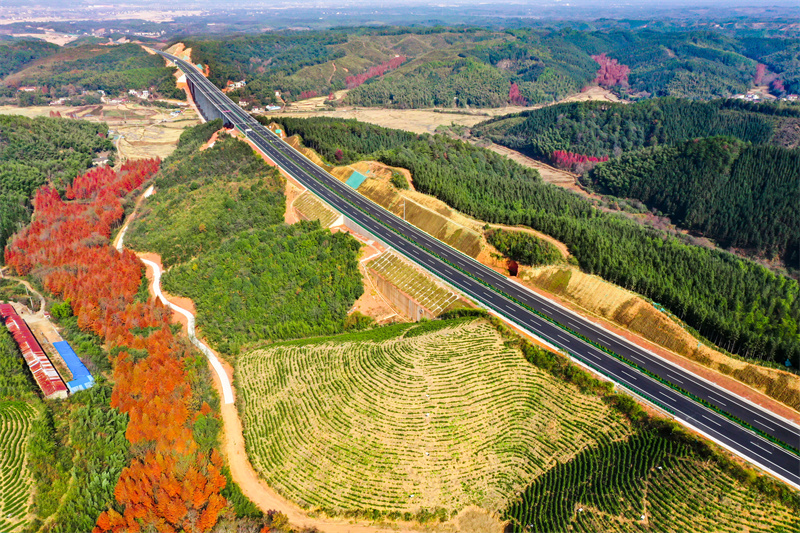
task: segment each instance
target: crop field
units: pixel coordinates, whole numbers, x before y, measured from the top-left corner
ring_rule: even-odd
[[[503,518],[510,520],[509,532],[543,531],[552,532],[642,531],[677,532],[689,531],[740,532],[800,532],[800,517],[792,510],[739,483],[714,463],[694,457],[687,446],[650,433],[639,433],[627,441],[605,443],[582,453],[566,464],[560,464],[536,480],[505,512]]]
[[[428,275],[424,274],[392,252],[385,252],[379,257],[367,263],[367,267],[393,284],[408,295],[414,300],[437,316],[458,300],[458,296],[453,292],[437,283]]]
[[[33,409],[23,402],[1,402],[0,407],[0,532],[9,533],[20,531],[25,527],[30,493],[31,481],[25,466],[26,447],[34,414]]]
[[[281,494],[305,507],[335,512],[373,509],[387,512],[410,513],[439,508],[452,513],[472,503],[490,511],[502,510],[535,478],[559,462],[563,463],[598,442],[617,442],[631,433],[626,421],[597,397],[580,393],[578,389],[528,364],[517,349],[508,347],[493,325],[481,319],[461,319],[391,327],[348,336],[281,344],[242,355],[237,362],[236,377],[248,456],[257,472]]]

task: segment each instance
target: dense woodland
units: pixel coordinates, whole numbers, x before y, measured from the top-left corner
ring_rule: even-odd
[[[493,107],[509,104],[524,105],[555,101],[595,83],[606,86],[624,97],[672,96],[696,99],[718,98],[745,92],[755,84],[769,84],[774,94],[798,93],[800,40],[777,38],[755,38],[745,33],[683,30],[660,31],[629,27],[591,31],[571,29],[516,28],[503,31],[469,27],[457,29],[438,27],[401,28],[397,27],[299,32],[288,31],[222,38],[189,39],[193,61],[210,65],[212,80],[223,88],[227,81],[247,80],[248,86],[232,94],[259,103],[276,102],[274,91],[279,90],[284,101],[292,101],[314,95],[325,95],[347,87],[346,77],[363,74],[397,56],[408,58],[403,65],[350,90],[343,102],[354,105],[411,107]]]
[[[0,43],[0,79],[4,78],[8,75],[19,70],[29,63],[37,59],[53,55],[58,52],[59,46],[37,39],[35,40],[22,40],[5,43]]]
[[[167,291],[188,296],[195,302],[205,335],[224,351],[236,353],[242,344],[262,339],[283,339],[335,333],[343,330],[345,318],[353,303],[364,292],[356,259],[361,244],[345,233],[332,233],[317,223],[302,222],[292,225],[280,224],[236,235],[215,250],[169,271],[164,278],[164,286]]]
[[[712,137],[639,150],[629,153],[593,169],[589,177],[601,190],[617,196],[635,198],[670,217],[674,223],[684,228],[699,232],[726,247],[744,248],[761,255],[784,257],[786,264],[800,267],[800,151],[765,145],[750,145],[729,137]]]
[[[750,358],[781,363],[788,360],[796,369],[800,364],[800,302],[798,281],[775,274],[756,264],[724,252],[688,245],[661,232],[644,227],[621,216],[603,213],[575,194],[542,182],[537,173],[492,152],[441,136],[417,135],[351,121],[281,118],[280,122],[289,134],[301,134],[305,143],[330,160],[338,149],[347,161],[363,157],[375,158],[389,165],[410,169],[417,190],[435,196],[462,212],[488,222],[530,226],[565,243],[583,270],[640,293],[664,305],[712,341],[733,352]]]
[[[796,129],[800,123],[800,107],[781,106],[766,104],[751,104],[734,100],[716,100],[708,102],[696,102],[683,99],[665,98],[649,100],[627,105],[602,102],[582,102],[555,105],[486,121],[473,128],[473,133],[540,159],[552,161],[553,153],[560,150],[596,157],[615,156],[640,148],[678,142],[690,139],[719,135],[731,136],[755,144],[767,143],[791,147],[800,146],[800,135]]]
[[[508,258],[524,265],[535,266],[557,263],[563,259],[561,253],[553,244],[525,231],[511,231],[499,229],[491,229],[485,233],[487,241]]]
[[[46,103],[49,99],[79,95],[83,90],[92,91],[101,90],[112,96],[126,92],[130,89],[146,89],[154,91],[158,96],[169,98],[185,99],[185,93],[176,87],[173,68],[167,68],[160,56],[148,54],[137,44],[126,44],[115,46],[105,46],[87,45],[83,47],[64,47],[38,67],[24,69],[5,82],[13,87],[24,85],[36,86],[41,89],[35,93],[26,93],[27,103]],[[19,70],[27,64],[17,64],[12,68]]]
[[[102,152],[113,152],[114,146],[106,137],[108,129],[107,125],[64,119],[38,118],[34,119],[3,114],[0,118],[0,249],[4,248],[9,237],[29,221],[32,208],[30,201],[36,189],[46,183],[50,183],[59,188],[64,188],[68,181],[92,165],[92,158]]]

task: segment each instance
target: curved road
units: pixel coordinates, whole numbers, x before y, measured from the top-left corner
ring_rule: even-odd
[[[314,164],[276,136],[229,99],[189,63],[162,52],[162,56],[174,62],[185,73],[195,95],[200,91],[217,109],[227,124],[235,126],[271,160],[324,201],[390,247],[515,324],[569,353],[573,357],[635,393],[668,411],[679,421],[800,490],[800,456],[768,440],[766,435],[800,450],[800,427],[793,423],[702,379],[514,282],[427,234],[367,199]],[[721,413],[732,415],[758,431],[751,430]],[[715,409],[704,406],[698,398]]]

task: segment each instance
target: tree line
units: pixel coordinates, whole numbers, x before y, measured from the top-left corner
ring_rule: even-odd
[[[598,166],[590,172],[589,179],[601,190],[617,196],[635,198],[669,216],[675,224],[687,229],[701,232],[726,247],[744,248],[768,257],[781,256],[789,266],[800,268],[800,151],[765,145],[751,145],[730,137],[712,137],[635,151]]]
[[[774,105],[748,105],[737,101],[721,100],[702,102],[671,98],[648,100],[627,105],[604,102],[579,102],[555,105],[486,121],[473,128],[474,135],[486,137],[499,144],[527,153],[533,157],[550,161],[554,152],[561,150],[594,157],[615,156],[640,148],[678,142],[694,138],[721,135],[731,136],[755,144],[793,142],[787,138],[775,139],[775,133],[784,121],[800,115],[800,108]]]
[[[108,129],[107,125],[66,119],[38,118],[33,119],[12,115],[1,115],[0,120],[0,249],[4,248],[9,237],[29,222],[32,208],[31,199],[36,189],[49,181],[58,187],[64,187],[68,181],[92,165],[92,158],[102,152],[114,152],[114,146],[106,136]]]
[[[796,369],[800,363],[800,301],[797,281],[771,272],[761,266],[728,253],[685,244],[677,239],[617,215],[602,212],[577,195],[542,182],[537,173],[492,152],[441,136],[417,135],[351,121],[280,118],[287,133],[301,135],[305,143],[328,157],[340,148],[347,158],[375,158],[386,164],[409,169],[414,177],[415,188],[444,201],[453,208],[487,222],[530,226],[566,244],[583,269],[616,284],[636,291],[664,305],[713,342],[741,356],[780,363],[789,360]]]

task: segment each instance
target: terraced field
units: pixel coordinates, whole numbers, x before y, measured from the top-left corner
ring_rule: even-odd
[[[625,441],[604,444],[585,451],[566,464],[559,465],[537,479],[503,514],[510,522],[509,533],[526,533],[530,531],[567,532],[657,531],[662,532],[707,531],[732,533],[745,532],[800,532],[800,518],[796,511],[765,495],[743,486],[714,463],[695,458],[687,446],[650,433],[642,432]]]
[[[424,323],[327,340],[284,343],[240,356],[236,370],[240,409],[249,458],[260,475],[280,493],[306,507],[338,511],[373,509],[406,513],[438,508],[453,512],[473,503],[493,512],[504,508],[531,480],[559,462],[566,462],[591,444],[622,440],[631,432],[625,421],[596,397],[589,396],[528,364],[517,350],[506,347],[500,334],[485,320],[465,319]]]
[[[294,207],[306,220],[318,220],[323,227],[328,227],[332,224],[339,218],[339,214],[329,208],[321,201],[316,198],[313,194],[308,191],[304,191],[294,202]]]
[[[384,253],[379,257],[366,264],[368,268],[389,281],[436,316],[449,308],[459,298],[454,292],[437,283],[428,275],[424,274],[408,262],[400,258],[396,253],[390,251]]]
[[[34,414],[33,409],[25,403],[19,402],[0,402],[0,531],[7,533],[22,531],[26,523],[31,483],[30,477],[25,467],[26,447]]]

